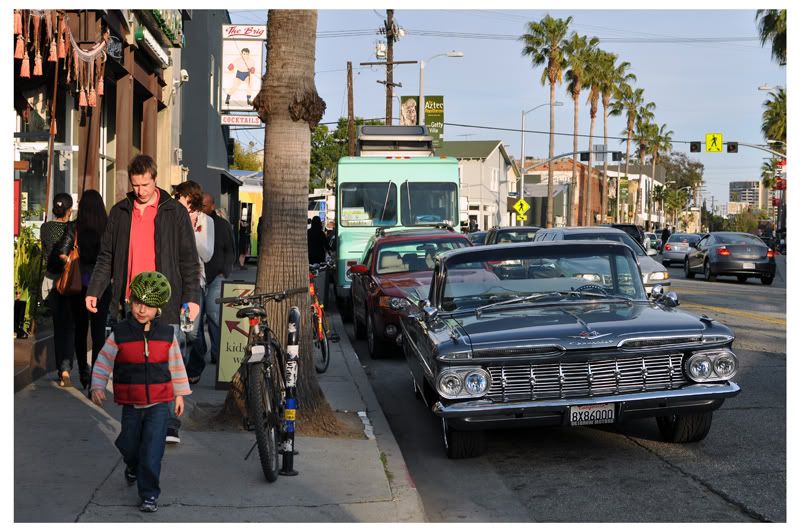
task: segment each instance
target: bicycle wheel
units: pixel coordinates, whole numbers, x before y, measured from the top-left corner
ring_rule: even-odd
[[[313,350],[314,365],[317,373],[322,373],[326,371],[329,365],[329,348],[327,335],[325,330],[323,329],[322,339],[320,339],[319,328],[319,317],[315,312],[312,316],[312,330],[314,331]]]
[[[277,405],[275,401],[276,391],[267,366],[270,360],[251,365],[248,372],[248,381],[247,385],[248,395],[248,412],[255,429],[259,457],[264,475],[268,482],[273,482],[277,479],[279,470],[278,457],[278,437],[279,431],[276,411]]]

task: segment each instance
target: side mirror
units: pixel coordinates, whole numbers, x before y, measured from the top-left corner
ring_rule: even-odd
[[[438,313],[438,308],[431,306],[429,299],[425,299],[420,301],[418,305],[423,314],[423,316],[426,322],[432,320],[436,317]]]
[[[697,249],[698,247],[698,242],[690,242],[689,245],[692,248]]]
[[[679,306],[679,299],[677,293],[673,291],[670,291],[663,297],[661,301],[665,306],[673,308]]]
[[[647,256],[656,256],[658,253],[659,252],[655,249],[651,247],[649,247],[646,251]]]
[[[352,274],[366,274],[368,273],[368,269],[366,265],[362,264],[355,264],[349,268],[349,272]]]
[[[653,287],[653,288],[650,295],[653,300],[654,301],[658,302],[664,295],[664,289],[662,285],[657,285]]]

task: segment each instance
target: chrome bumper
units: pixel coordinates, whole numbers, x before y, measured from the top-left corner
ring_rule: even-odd
[[[439,400],[431,407],[434,414],[449,419],[458,419],[469,425],[490,425],[494,423],[512,422],[516,424],[526,424],[526,421],[549,420],[559,417],[573,406],[614,403],[619,405],[620,419],[626,413],[644,415],[655,415],[660,411],[664,412],[676,409],[710,409],[717,408],[725,398],[736,396],[740,391],[739,386],[732,382],[725,384],[693,384],[679,389],[562,399],[529,400],[500,403],[484,399],[444,404]]]

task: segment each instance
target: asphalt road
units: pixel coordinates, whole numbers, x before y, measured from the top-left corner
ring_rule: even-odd
[[[712,430],[703,442],[683,445],[661,443],[654,419],[643,419],[616,426],[490,431],[485,455],[469,460],[448,460],[444,454],[439,421],[413,394],[406,363],[399,352],[390,359],[371,360],[364,341],[354,340],[352,324],[346,328],[394,433],[424,504],[428,521],[437,522],[786,522],[786,351],[785,344],[786,292],[783,277],[767,288],[754,279],[745,284],[722,280],[714,283],[684,279],[681,268],[669,268],[673,279],[672,290],[678,292],[683,310],[708,315],[732,327],[738,337],[734,345],[741,364],[736,381],[744,391],[715,412]]]

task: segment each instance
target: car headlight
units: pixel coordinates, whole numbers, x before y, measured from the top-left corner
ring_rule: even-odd
[[[663,271],[656,271],[658,272],[653,272],[644,275],[645,279],[645,282],[649,282],[662,281],[669,279],[669,272]]]
[[[727,349],[694,352],[687,360],[685,366],[686,372],[690,379],[696,382],[702,382],[720,380],[729,380],[736,374],[738,367],[738,360],[735,354],[731,351]]]
[[[379,299],[379,307],[386,308],[394,310],[400,310],[411,305],[410,301],[406,299],[401,297],[381,296]]]
[[[491,384],[491,378],[489,373],[482,368],[468,367],[463,368],[451,368],[444,371],[440,374],[437,380],[437,388],[441,396],[446,399],[469,398],[480,397],[486,394]]]

